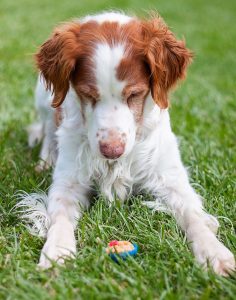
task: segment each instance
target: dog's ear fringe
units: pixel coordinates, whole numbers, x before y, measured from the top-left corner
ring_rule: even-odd
[[[164,109],[169,107],[168,93],[170,89],[174,88],[177,82],[185,78],[188,65],[192,62],[193,56],[193,52],[186,48],[185,41],[177,39],[163,20],[156,12],[153,11],[149,13],[150,19],[145,19],[140,22],[141,24],[142,39],[134,41],[138,50],[146,59],[146,61],[149,66],[151,72],[151,76],[150,80],[151,84],[151,91],[153,99],[159,106],[159,107]]]
[[[64,23],[55,29],[51,37],[42,44],[38,51],[35,55],[36,64],[41,74],[45,81],[47,89],[52,90],[54,97],[52,103],[52,107],[56,108],[62,104],[64,100],[69,89],[69,82],[71,74],[75,67],[78,50],[78,45],[77,38],[80,28],[80,24],[76,22],[72,22],[68,23]]]

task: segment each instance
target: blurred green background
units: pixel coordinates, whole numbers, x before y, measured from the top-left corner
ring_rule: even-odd
[[[101,198],[83,218],[78,229],[79,241],[78,246],[79,250],[75,262],[69,262],[66,269],[60,268],[43,273],[35,269],[43,241],[30,235],[23,225],[13,208],[16,202],[15,193],[19,190],[31,192],[39,188],[46,190],[51,183],[50,172],[38,175],[34,170],[37,160],[39,148],[31,150],[27,147],[26,125],[35,120],[33,95],[37,72],[34,66],[33,54],[58,23],[102,10],[117,9],[143,16],[150,10],[157,10],[178,37],[186,39],[187,46],[195,52],[195,59],[189,70],[187,79],[172,96],[172,106],[170,110],[173,128],[179,138],[183,160],[188,167],[192,180],[192,184],[207,201],[206,206],[211,213],[218,216],[222,226],[219,237],[236,254],[235,220],[236,216],[235,192],[236,180],[236,139],[236,22],[236,1],[185,0],[159,1],[141,0],[94,1],[74,0],[66,1],[0,0],[0,211],[1,215],[0,240],[0,299],[9,299],[113,299],[235,299],[236,291],[236,280],[235,275],[228,279],[219,278],[210,272],[205,274],[195,263],[183,234],[178,229],[174,220],[164,214],[153,214],[140,204],[140,197],[132,199],[131,204],[109,210]],[[109,240],[114,238],[129,239],[137,242],[140,247],[140,253],[136,260],[119,265],[113,264],[104,254],[102,248]]]

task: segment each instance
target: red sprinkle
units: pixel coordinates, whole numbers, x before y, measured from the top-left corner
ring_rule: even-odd
[[[108,245],[108,246],[112,247],[118,245],[118,241],[116,240],[111,241]]]

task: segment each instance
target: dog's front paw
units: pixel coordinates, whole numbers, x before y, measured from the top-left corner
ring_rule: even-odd
[[[211,266],[215,273],[223,276],[227,276],[234,271],[235,271],[235,260],[234,256],[228,248],[227,248],[220,242],[214,237],[213,239],[209,239],[203,242],[194,242],[193,245],[193,251],[198,262],[204,266],[206,267],[208,262],[210,266]]]
[[[68,235],[64,235],[61,233],[62,234],[58,236],[52,235],[54,234],[49,235],[49,236],[41,252],[41,254],[39,262],[38,267],[42,269],[47,269],[51,267],[53,262],[55,262],[59,264],[63,264],[65,260],[66,259],[70,258],[74,258],[76,250],[76,243],[74,235],[72,236]]]

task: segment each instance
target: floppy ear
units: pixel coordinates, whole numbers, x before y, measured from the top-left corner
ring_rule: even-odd
[[[177,40],[173,33],[169,29],[162,19],[158,17],[155,17],[149,21],[142,22],[142,41],[144,54],[151,72],[151,91],[154,101],[158,104],[160,108],[167,108],[169,105],[168,96],[168,92],[176,83],[180,79],[184,79],[187,67],[190,63],[193,56],[192,52],[185,47],[185,42],[181,40]]]
[[[54,96],[51,106],[55,108],[61,105],[65,98],[69,88],[69,83],[72,71],[74,70],[78,53],[78,44],[77,39],[80,28],[80,25],[77,23],[70,23],[59,27],[55,30],[53,34],[40,48],[38,52],[35,56],[37,65],[46,82],[47,89],[52,89]]]

